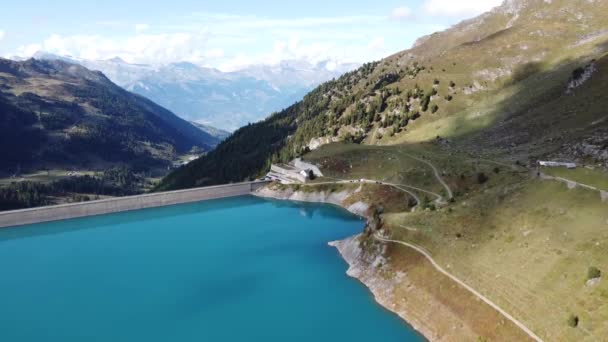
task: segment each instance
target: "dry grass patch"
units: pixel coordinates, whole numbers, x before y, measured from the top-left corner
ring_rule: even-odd
[[[473,341],[477,340],[500,341],[525,341],[530,340],[526,334],[496,311],[481,301],[467,290],[461,287],[435,269],[430,262],[419,253],[404,246],[391,244],[388,251],[392,267],[396,270],[406,274],[405,280],[396,286],[394,294],[396,304],[410,315],[419,319],[432,321],[432,328],[442,340],[451,341]]]
[[[582,340],[595,341],[608,334],[608,284],[602,281],[590,287],[586,283],[588,270],[592,265],[608,265],[608,203],[602,203],[595,192],[580,189],[570,190],[562,183],[524,180],[508,185],[497,185],[480,189],[461,202],[435,213],[422,212],[413,214],[386,215],[386,221],[390,227],[393,238],[415,243],[427,249],[444,268],[481,292],[547,340]],[[577,328],[568,327],[567,320],[571,313],[579,317]],[[400,226],[417,227],[417,231],[405,230]]]

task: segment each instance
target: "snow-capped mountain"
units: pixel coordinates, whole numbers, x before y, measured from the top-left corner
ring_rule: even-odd
[[[315,64],[311,64],[305,61],[289,60],[276,65],[259,65],[248,67],[236,73],[246,75],[258,79],[264,80],[279,88],[293,86],[306,86],[312,88],[317,85],[336,77],[346,72],[353,70],[360,65],[354,64],[336,64],[328,61]]]
[[[33,56],[37,59],[57,59],[82,65],[90,69],[102,71],[109,79],[126,89],[144,96],[169,109],[184,119],[231,131],[251,122],[257,122],[272,113],[287,107],[300,99],[317,85],[338,76],[347,71],[354,69],[358,65],[350,64],[337,65],[325,61],[315,65],[302,61],[285,61],[277,65],[266,65],[252,66],[236,72],[223,72],[217,69],[201,67],[192,63],[182,62],[159,66],[128,63],[118,57],[106,60],[86,60],[40,52]]]

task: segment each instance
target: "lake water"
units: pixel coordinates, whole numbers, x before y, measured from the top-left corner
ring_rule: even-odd
[[[356,280],[345,275],[347,265],[327,242],[353,235],[361,231],[364,222],[340,209],[327,206],[271,201],[246,196],[241,197],[40,224],[0,230],[0,341],[62,341],[312,341],[419,341],[424,340],[395,315],[378,306],[367,289]]]

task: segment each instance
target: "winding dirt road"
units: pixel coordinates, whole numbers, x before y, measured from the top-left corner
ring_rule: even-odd
[[[406,242],[395,240],[387,239],[376,234],[375,233],[374,238],[380,241],[391,243],[396,243],[413,249],[425,256],[434,267],[437,270],[458,284],[466,289],[477,297],[496,310],[525,332],[527,334],[534,340],[538,342],[543,342],[543,340],[522,323],[489,299],[453,275],[448,272],[437,263],[426,250],[418,246]]]
[[[412,159],[416,160],[425,164],[431,167],[438,182],[442,184],[442,185],[445,189],[448,195],[448,199],[452,199],[453,195],[452,191],[448,185],[443,179],[440,174],[437,168],[431,163],[421,158],[401,151],[400,153]]]
[[[405,185],[397,184],[385,183],[380,181],[363,179],[364,180],[349,180],[339,179],[328,177],[325,178],[333,179],[336,181],[329,182],[325,182],[311,183],[308,185],[320,185],[343,184],[354,184],[359,183],[359,184],[363,183],[372,184],[385,185],[393,187],[408,194],[413,197],[416,201],[416,205],[411,209],[414,210],[422,203],[418,195],[411,191],[403,188],[406,187],[416,189],[424,192],[428,192],[428,191]],[[437,194],[433,194],[440,197],[441,199],[441,196]]]

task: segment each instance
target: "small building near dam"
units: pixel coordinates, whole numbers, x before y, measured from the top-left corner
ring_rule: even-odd
[[[288,164],[273,164],[270,171],[267,175],[267,177],[273,180],[279,181],[286,184],[297,183],[304,183],[310,180],[314,177],[313,171],[309,169],[304,169]]]

